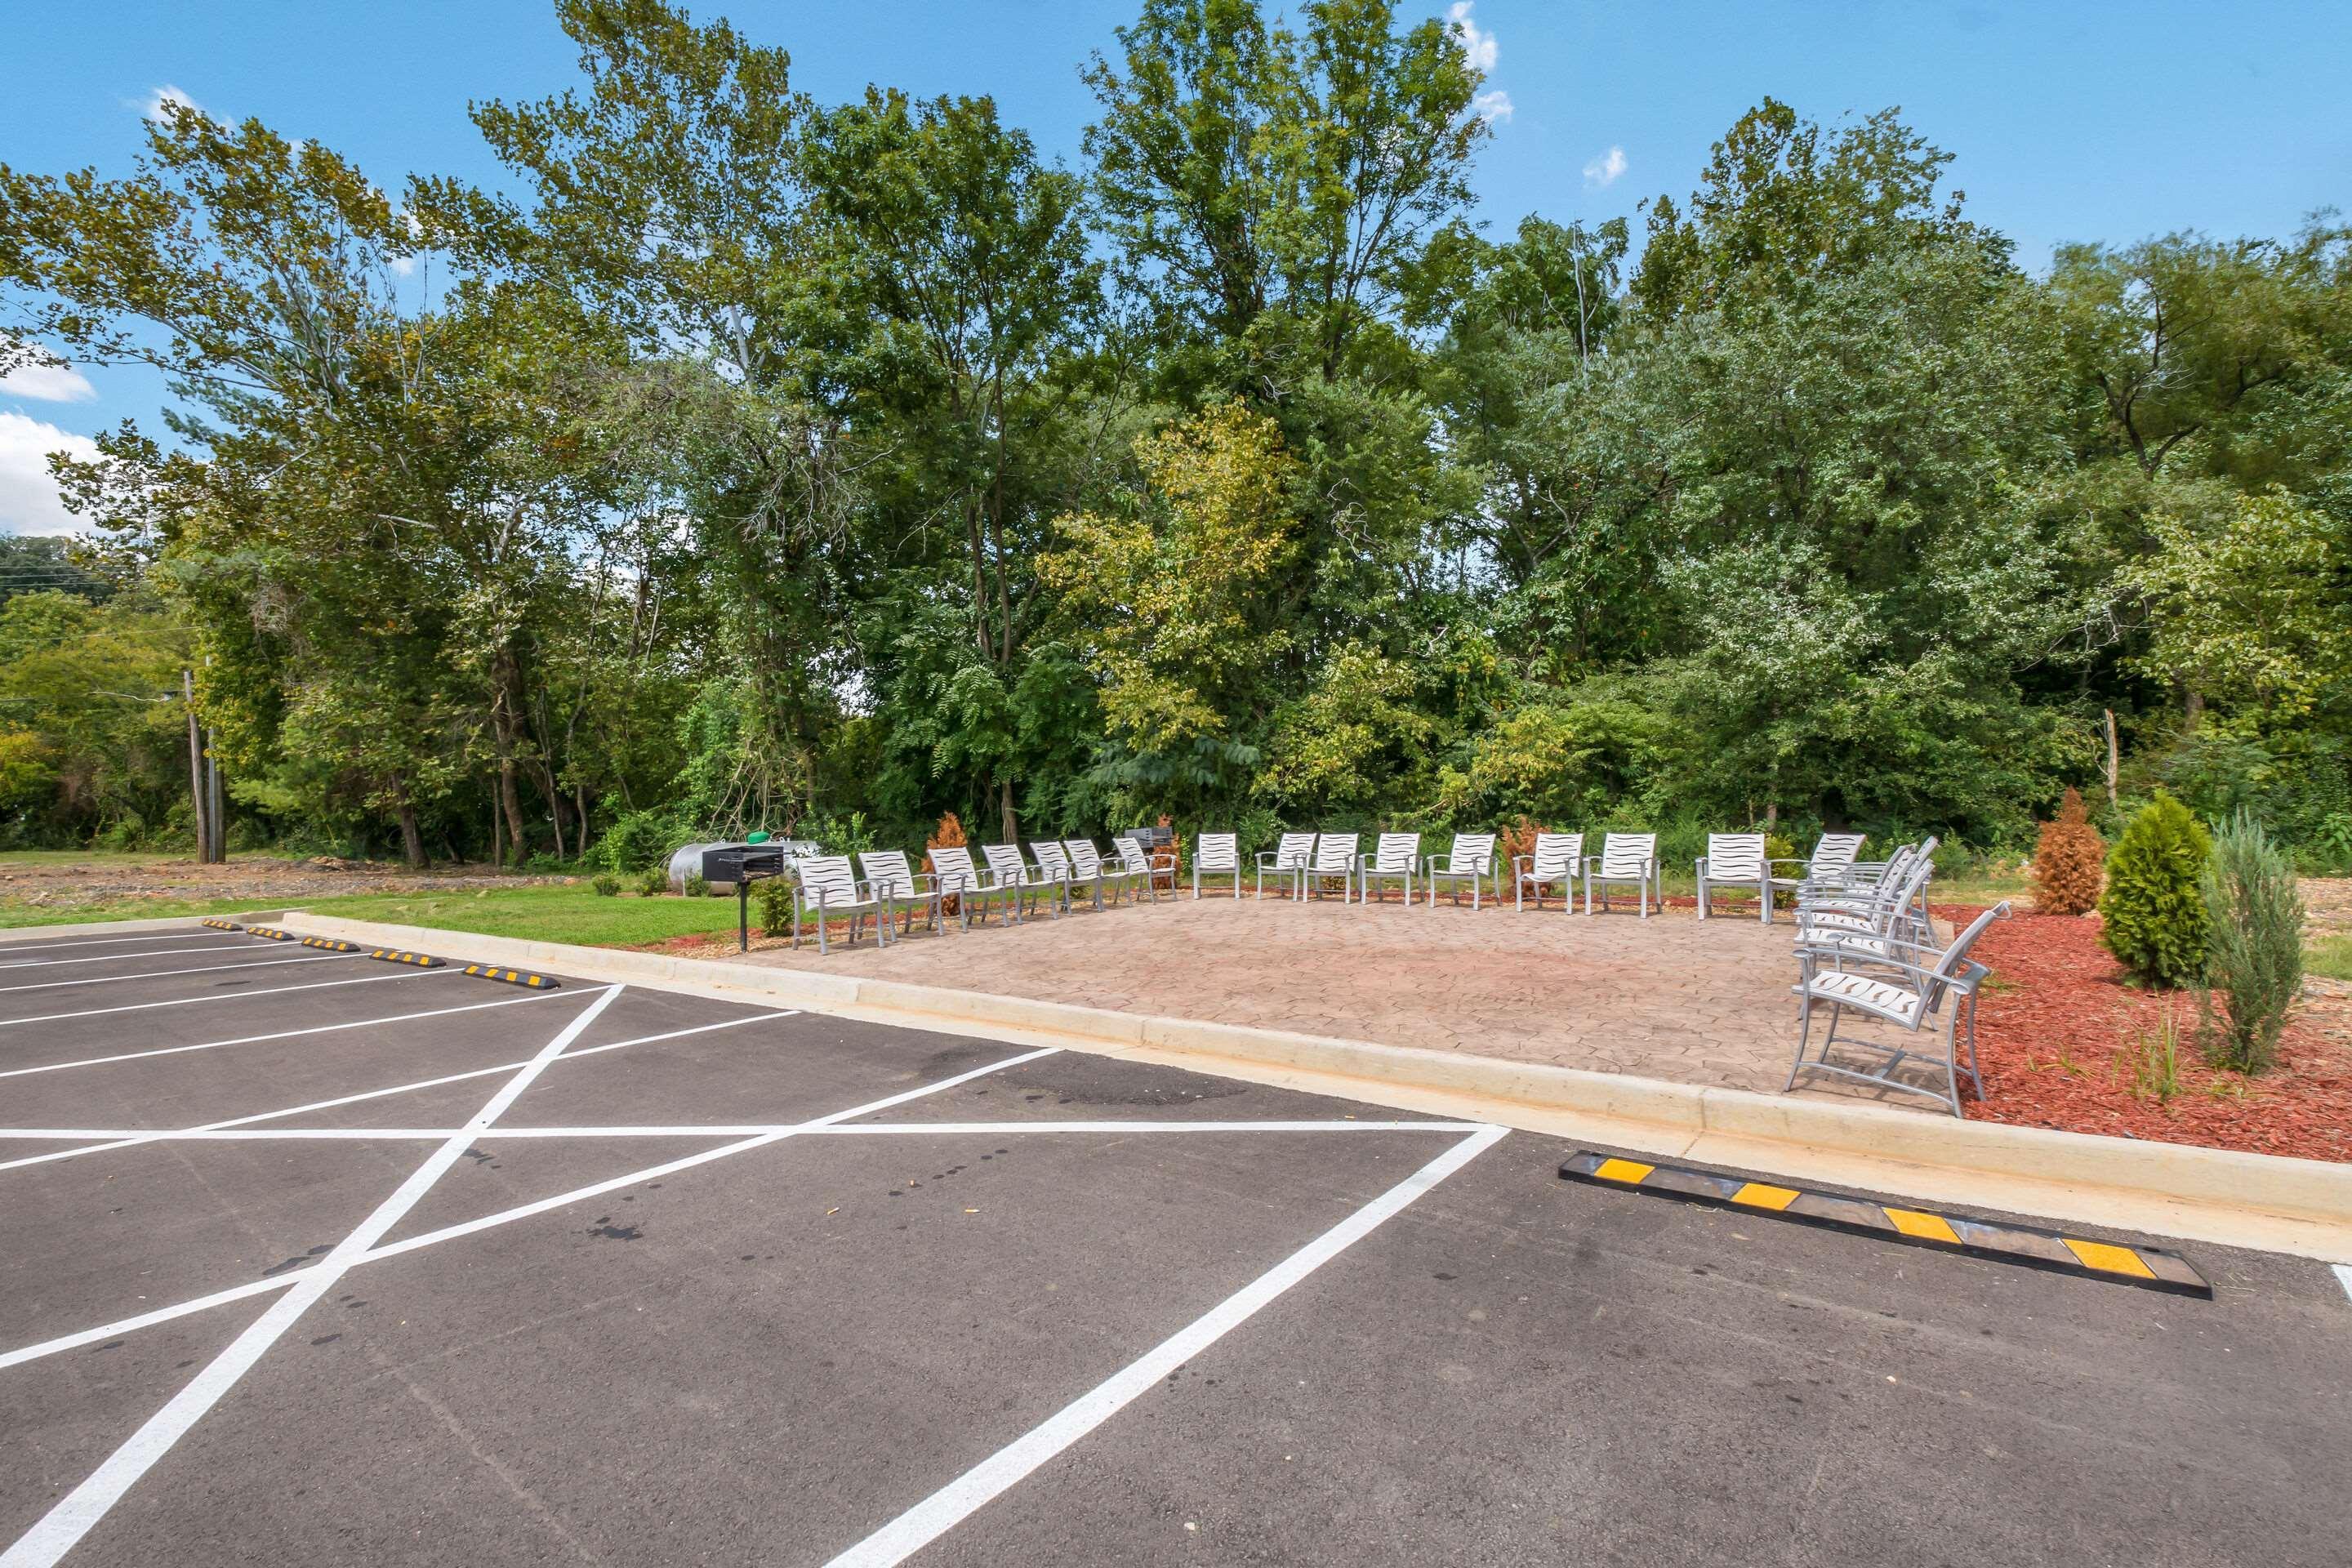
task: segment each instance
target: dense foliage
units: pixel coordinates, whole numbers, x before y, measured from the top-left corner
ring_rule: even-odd
[[[793,90],[785,51],[650,0],[559,0],[583,77],[557,97],[475,107],[506,188],[425,177],[390,193],[317,142],[170,105],[128,175],[0,169],[0,355],[156,365],[175,390],[162,429],[123,426],[60,475],[103,541],[68,564],[52,546],[16,545],[0,629],[0,815],[19,842],[184,833],[181,668],[217,734],[242,833],[432,857],[582,855],[635,872],[685,836],[764,826],[913,847],[949,811],[985,839],[1175,818],[1185,826],[1655,826],[1678,843],[1713,826],[1852,826],[2021,848],[2063,788],[2102,773],[2110,710],[2126,742],[2126,799],[2165,784],[2203,816],[2250,810],[2307,863],[2352,862],[2352,245],[2325,216],[2293,237],[2069,246],[2036,278],[1944,185],[1946,155],[1886,111],[1828,129],[1769,99],[1729,129],[1686,198],[1647,203],[1645,232],[1530,217],[1501,236],[1469,221],[1483,84],[1458,29],[1374,0],[1152,0],[1082,72],[1100,105],[1079,170],[1053,165],[982,97],[919,100],[885,87],[830,107]]]
[[[2100,906],[2103,942],[2137,982],[2170,989],[2196,984],[2205,976],[2210,926],[2208,905],[2200,888],[2213,847],[2210,834],[2179,800],[2160,789],[2126,826],[2109,858]]]

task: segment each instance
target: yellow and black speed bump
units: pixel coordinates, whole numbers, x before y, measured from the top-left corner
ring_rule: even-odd
[[[1559,1167],[1563,1179],[1771,1215],[1823,1228],[2065,1274],[2210,1300],[2213,1289],[2185,1259],[2162,1248],[2095,1241],[2053,1232],[1884,1205],[1874,1201],[1806,1191],[1694,1169],[1659,1165],[1583,1151]]]
[[[237,922],[217,918],[208,918],[198,922],[205,927],[227,931],[238,931],[247,929]]]
[[[280,928],[260,926],[249,926],[245,929],[247,934],[276,941],[296,941],[294,933]]]
[[[461,973],[467,975],[489,979],[535,989],[557,989],[560,982],[539,974],[481,964],[467,964]]]
[[[421,953],[399,950],[377,949],[370,952],[367,955],[373,959],[427,968],[442,967],[446,962],[439,958]]]
[[[358,944],[338,939],[316,936],[307,936],[299,939],[299,944],[306,947],[339,952],[352,952],[360,951]]]

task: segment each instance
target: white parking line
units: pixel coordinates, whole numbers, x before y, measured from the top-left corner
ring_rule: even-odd
[[[2348,1299],[2352,1299],[2352,1264],[2336,1263],[2331,1266],[2339,1284],[2343,1287]]]
[[[982,1122],[810,1124],[805,1123],[501,1125],[495,1131],[499,1139],[643,1139],[705,1136],[736,1138],[789,1133],[812,1136],[911,1135],[995,1136],[1034,1133],[1137,1134],[1270,1132],[1430,1132],[1461,1134],[1482,1131],[1485,1124],[1437,1121],[1100,1121]],[[454,1135],[453,1128],[343,1127],[256,1128],[239,1124],[251,1119],[179,1130],[152,1131],[120,1129],[0,1128],[0,1138],[31,1141],[114,1140],[71,1154],[161,1142],[433,1140]],[[522,1066],[506,1063],[502,1068],[459,1074],[431,1082],[448,1083]],[[63,1156],[55,1153],[0,1163],[1,1170]],[[300,1110],[322,1109],[391,1091],[374,1091]]]
[[[191,967],[160,972],[142,972],[130,974],[84,977],[74,979],[0,986],[0,994],[34,990],[124,983],[247,968],[272,967],[290,964],[343,961],[366,956],[356,952],[310,955],[267,960],[261,962]]]
[[[0,1172],[144,1143],[227,1131],[270,1120],[331,1109],[513,1070],[526,1065],[519,1060],[215,1122],[198,1128],[173,1130],[125,1130],[77,1135],[112,1140],[0,1163]],[[364,1026],[369,1023],[392,1023],[564,998],[565,993],[543,992],[503,1000],[428,1011],[350,1025],[339,1025],[142,1054],[157,1055]],[[568,1061],[596,1053],[726,1029],[775,1018],[798,1016],[798,1010],[783,1010],[714,1024],[668,1031],[569,1051],[562,1059]],[[37,1139],[58,1135],[36,1130],[0,1130],[0,1137]]]
[[[539,992],[487,1002],[223,1039],[22,1068],[0,1071],[0,1079],[89,1067],[111,1064],[337,1032],[344,1032],[438,1016],[563,998],[565,992]]]
[[[57,966],[107,962],[118,962],[194,952],[219,952],[232,950],[229,943],[215,942],[206,945],[157,950],[129,953],[112,953],[64,958],[0,962],[0,970]],[[235,951],[248,951],[259,946],[276,946],[275,942],[263,942],[257,941],[236,944]]]
[[[515,1207],[374,1248],[353,1261],[368,1262],[399,1255],[547,1212],[625,1187],[780,1142],[801,1131],[881,1110],[959,1086],[971,1080],[1059,1053],[1060,1047],[1044,1047],[805,1123],[790,1131],[741,1140]],[[236,1300],[280,1289],[310,1276],[316,1264],[274,1277],[253,1280],[210,1294],[0,1354],[0,1370],[103,1341]]]
[[[1087,1434],[1234,1329],[1420,1197],[1507,1134],[1507,1128],[1490,1127],[1466,1137],[1411,1176],[1320,1236],[1138,1360],[940,1490],[920,1501],[856,1544],[831,1559],[826,1568],[894,1568]]]
[[[234,991],[22,1018],[0,1019],[0,1028],[206,1003],[249,1001],[258,997],[345,985],[458,974],[458,970],[409,968],[394,973],[362,976],[350,979],[274,987],[257,991]],[[16,1071],[38,1071],[46,1068],[16,1069]]]
[[[462,1155],[475,1135],[493,1124],[541,1071],[592,1024],[623,989],[616,985],[605,989],[498,1091],[465,1126],[449,1136],[389,1197],[240,1335],[81,1483],[58,1502],[0,1558],[0,1568],[49,1568],[76,1545],[123,1496],[376,1242],[400,1221]]]
[[[142,936],[101,937],[43,943],[20,944],[0,942],[0,955],[33,952],[58,951],[94,945],[119,945],[165,941],[183,941],[203,934],[200,929],[192,928]],[[216,934],[223,939],[232,939],[245,933],[223,931]]]

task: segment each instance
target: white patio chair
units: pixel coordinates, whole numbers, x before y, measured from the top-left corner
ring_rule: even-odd
[[[1427,857],[1422,868],[1428,887],[1430,907],[1435,907],[1440,884],[1451,885],[1458,907],[1460,886],[1466,881],[1472,889],[1474,910],[1479,907],[1483,880],[1496,878],[1496,834],[1456,834],[1447,855]],[[1499,900],[1500,888],[1498,880],[1495,888]]]
[[[1014,920],[1024,919],[1035,903],[1038,894],[1043,891],[1054,904],[1055,917],[1059,918],[1061,886],[1044,878],[1024,859],[1018,845],[991,844],[981,847],[988,868],[999,888],[1014,890]]]
[[[1099,851],[1090,839],[1072,838],[1061,841],[1069,858],[1074,887],[1091,885],[1094,890],[1094,902],[1097,909],[1104,907],[1104,892],[1108,889],[1115,899],[1120,889],[1129,885],[1128,872],[1106,864]]]
[[[1375,853],[1358,857],[1358,888],[1360,900],[1368,908],[1372,900],[1376,883],[1401,881],[1406,908],[1412,904],[1415,871],[1420,860],[1418,833],[1383,833],[1379,836]]]
[[[1155,902],[1160,899],[1159,878],[1167,875],[1172,879],[1172,869],[1154,867],[1150,850],[1140,842],[1125,835],[1114,839],[1114,846],[1120,858],[1121,865],[1116,875],[1132,888],[1138,880]]]
[[[1856,857],[1866,839],[1866,835],[1854,833],[1824,833],[1817,841],[1814,850],[1806,863],[1801,885],[1820,888],[1841,885],[1853,875]]]
[[[1061,909],[1066,912],[1071,908],[1074,885],[1071,864],[1066,851],[1058,840],[1033,840],[1030,847],[1038,881],[1058,888]]]
[[[975,868],[968,846],[938,847],[927,851],[941,905],[950,896],[958,901],[960,927],[969,931],[974,909],[979,909],[982,924],[985,924],[988,904],[994,902],[1005,909],[1008,921],[1017,921],[1020,889],[1000,885],[993,877]]]
[[[868,885],[894,913],[903,909],[906,914],[906,931],[910,934],[917,910],[923,910],[932,931],[937,935],[943,928],[941,903],[934,876],[914,872],[904,851],[861,852],[856,858]]]
[[[1538,832],[1532,854],[1513,858],[1515,908],[1524,910],[1526,889],[1534,887],[1538,911],[1541,908],[1544,886],[1556,883],[1561,886],[1564,910],[1573,909],[1577,881],[1581,868],[1583,834]]]
[[[1800,1042],[1784,1092],[1794,1088],[1801,1073],[1822,1072],[1942,1100],[1956,1117],[1964,1117],[1957,1080],[1965,1070],[1979,1101],[1985,1097],[1976,1058],[1974,1029],[1977,994],[1989,970],[1968,958],[1970,950],[1990,924],[2010,911],[2005,902],[1985,910],[1947,947],[1876,938],[1877,951],[1865,953],[1840,945],[1820,950],[1795,991],[1800,999]],[[1839,1025],[1848,1009],[1934,1043],[1940,1034],[1941,1052],[1839,1035]],[[1895,1073],[1908,1060],[1941,1068],[1942,1089],[1904,1080]],[[1830,1007],[1830,1026],[1817,1055],[1809,1060],[1811,1016],[1817,1005]],[[1875,1060],[1875,1066],[1847,1066],[1829,1060],[1831,1048],[1840,1044]],[[1963,1068],[1958,1058],[1964,1032],[1968,1062]]]
[[[1880,884],[1868,896],[1801,904],[1798,911],[1799,948],[1809,942],[1887,937],[1914,942],[1932,941],[1933,930],[1927,904],[1927,889],[1934,873],[1932,858],[1915,856],[1905,862],[1901,878],[1893,884]]]
[[[810,856],[798,859],[795,875],[793,949],[799,947],[804,913],[814,915],[821,955],[829,952],[827,926],[831,919],[847,915],[852,923],[851,942],[855,945],[868,914],[876,918],[877,942],[887,948],[890,937],[887,902],[867,884],[857,880],[847,856]]]
[[[1282,877],[1289,877],[1294,886],[1294,896],[1302,890],[1303,875],[1309,864],[1317,837],[1314,833],[1286,832],[1281,835],[1276,848],[1272,852],[1261,851],[1256,857],[1256,896],[1263,899],[1265,878],[1270,866],[1276,875],[1278,887]]]
[[[1225,876],[1232,879],[1234,899],[1241,898],[1237,835],[1228,832],[1198,834],[1193,862],[1193,890],[1196,900],[1200,898],[1202,877]]]
[[[1591,914],[1594,890],[1599,886],[1601,911],[1607,912],[1610,887],[1633,885],[1640,889],[1642,918],[1646,920],[1653,893],[1663,909],[1662,868],[1656,858],[1654,833],[1606,833],[1601,855],[1586,858],[1584,889],[1586,914]]]
[[[1709,918],[1712,892],[1728,887],[1756,890],[1762,907],[1760,919],[1769,924],[1773,900],[1769,865],[1766,857],[1766,835],[1761,832],[1708,834],[1708,853],[1696,860],[1698,916],[1702,921]]]
[[[1321,893],[1335,878],[1339,882],[1343,904],[1353,898],[1359,833],[1323,833],[1317,836],[1312,861],[1300,875],[1304,894],[1310,897]]]

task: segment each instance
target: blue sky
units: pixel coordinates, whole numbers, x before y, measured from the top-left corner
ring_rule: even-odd
[[[2063,239],[2125,241],[2182,227],[2231,236],[2286,234],[2314,207],[2352,203],[2352,112],[2346,110],[2341,63],[2352,58],[2352,5],[2158,1],[2120,8],[2081,0],[1776,4],[1573,4],[1552,0],[1474,0],[1473,46],[1493,52],[1488,86],[1509,100],[1477,172],[1482,216],[1505,232],[1526,212],[1593,220],[1631,213],[1646,195],[1686,193],[1712,142],[1741,111],[1769,93],[1825,121],[1899,103],[1907,121],[1958,156],[1950,174],[1975,216],[2013,237],[2026,266],[2039,268]],[[12,65],[0,102],[0,160],[27,171],[126,168],[156,92],[171,88],[220,118],[254,117],[352,155],[388,188],[414,171],[499,179],[465,114],[469,99],[543,96],[574,79],[573,51],[541,0],[418,0],[364,5],[324,0],[206,0],[205,5],[25,0],[3,28]],[[919,93],[989,93],[1045,151],[1074,163],[1093,104],[1075,70],[1135,9],[1131,0],[872,0],[829,6],[737,0],[692,7],[792,50],[799,88],[833,101],[878,81]],[[98,370],[0,384],[0,531],[55,531],[60,521],[38,454],[130,416],[152,423],[163,388],[142,371]]]

